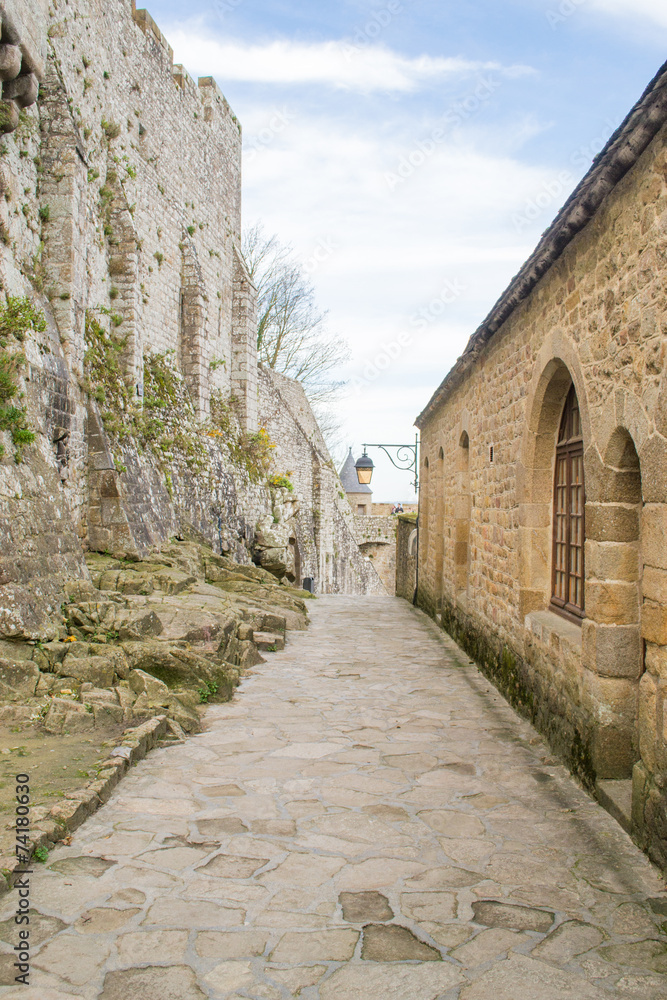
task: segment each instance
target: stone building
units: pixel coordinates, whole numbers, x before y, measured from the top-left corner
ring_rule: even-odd
[[[658,864],[667,865],[667,264],[667,70],[664,66],[603,150],[530,257],[477,331],[416,422],[422,434],[418,602],[458,640],[513,702],[528,714],[556,750],[616,814]]]
[[[84,548],[138,557],[175,535],[192,533],[239,560],[264,563],[298,584],[307,578],[317,592],[382,592],[382,582],[356,544],[351,513],[301,387],[257,366],[255,292],[239,252],[241,224],[241,126],[212,77],[193,80],[173,59],[172,49],[149,14],[129,0],[0,0],[3,33],[0,186],[1,318],[24,325],[2,345],[2,362],[16,377],[14,427],[1,433],[4,458],[0,458],[0,634],[43,638],[62,602],[64,581],[86,575]]]
[[[360,484],[358,480],[353,453],[351,448],[345,462],[339,473],[340,481],[354,516],[354,536],[362,554],[373,566],[381,580],[387,593],[392,594],[396,593],[396,548],[397,526],[396,519],[391,516],[392,504],[373,504],[373,492],[370,486]]]

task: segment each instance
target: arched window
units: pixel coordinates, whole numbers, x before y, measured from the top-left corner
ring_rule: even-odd
[[[567,396],[560,425],[556,454],[554,492],[553,531],[553,568],[551,605],[553,610],[569,618],[579,621],[585,616],[584,601],[585,486],[584,479],[583,441],[579,406],[575,389],[573,384]]]

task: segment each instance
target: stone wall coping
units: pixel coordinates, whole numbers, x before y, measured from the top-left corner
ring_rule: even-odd
[[[415,422],[421,430],[432,414],[446,399],[475,364],[483,349],[561,256],[578,233],[582,231],[595,215],[608,195],[636,163],[667,120],[667,63],[664,63],[642,96],[593,162],[591,168],[576,188],[540,241],[536,248],[469,341],[463,353],[445,378]]]
[[[552,644],[552,637],[557,636],[560,641],[564,642],[578,652],[582,652],[582,627],[570,621],[551,611],[530,612],[525,619],[525,626],[527,630],[548,646]]]

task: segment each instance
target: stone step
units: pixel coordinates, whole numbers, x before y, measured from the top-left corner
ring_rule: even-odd
[[[611,780],[607,779],[596,781],[596,789],[598,801],[607,812],[614,817],[627,833],[631,835],[632,825],[632,779]]]
[[[282,634],[266,632],[260,632],[254,631],[254,641],[259,650],[264,651],[275,651],[285,649],[285,640]]]

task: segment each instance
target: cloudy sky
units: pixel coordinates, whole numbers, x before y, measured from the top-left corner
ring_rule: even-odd
[[[341,405],[346,440],[357,452],[362,441],[401,442],[413,439],[413,421],[596,155],[667,57],[667,3],[660,0],[264,0],[149,0],[149,9],[192,76],[214,74],[244,127],[244,222],[259,221],[295,249],[308,269],[331,330],[348,339],[353,357],[343,375],[350,382]],[[410,499],[409,477],[395,472],[384,457],[377,455],[376,499]]]

